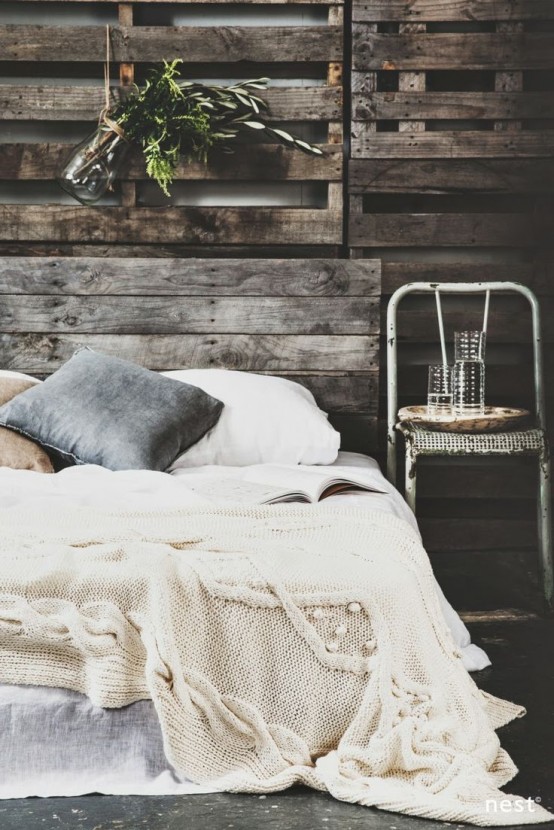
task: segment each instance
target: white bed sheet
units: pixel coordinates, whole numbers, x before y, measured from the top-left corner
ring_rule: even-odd
[[[0,798],[36,796],[69,796],[95,792],[110,794],[185,794],[214,791],[179,778],[165,758],[161,733],[153,704],[148,700],[117,710],[107,710],[93,706],[85,696],[63,689],[0,685]],[[116,509],[166,508],[203,503],[205,499],[192,492],[186,484],[192,471],[171,474],[143,471],[111,472],[99,467],[89,465],[67,469],[53,476],[0,468],[0,508],[24,505],[44,507],[59,502]],[[414,516],[398,492],[386,481],[374,460],[359,454],[341,452],[330,471],[347,473],[351,468],[384,493],[360,492],[337,494],[328,498],[326,504],[366,507],[391,513],[417,527]],[[464,664],[468,670],[478,670],[490,664],[486,654],[470,642],[469,632],[436,585],[445,618],[461,651]],[[219,474],[239,477],[245,473],[240,468],[218,468]]]

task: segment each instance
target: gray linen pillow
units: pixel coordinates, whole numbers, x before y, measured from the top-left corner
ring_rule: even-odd
[[[218,420],[224,404],[197,387],[161,376],[157,373],[118,358],[101,354],[82,347],[56,372],[43,382],[18,395],[0,408],[0,424],[35,440],[67,461],[79,464],[97,464],[113,470],[133,469],[166,470],[177,457],[201,438]]]

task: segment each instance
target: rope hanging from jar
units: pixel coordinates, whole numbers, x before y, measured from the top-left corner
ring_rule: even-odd
[[[114,121],[109,117],[110,107],[110,25],[106,24],[106,58],[104,64],[104,87],[105,99],[104,106],[99,115],[99,119],[98,124],[103,123],[107,126],[121,138],[127,141],[124,131],[121,126]]]

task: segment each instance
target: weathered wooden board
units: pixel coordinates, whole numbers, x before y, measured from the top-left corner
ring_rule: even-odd
[[[419,262],[407,261],[383,261],[382,266],[382,293],[387,297],[402,285],[408,282],[462,282],[499,281],[503,280],[521,282],[527,285],[540,295],[547,296],[554,296],[554,258],[543,259],[538,257],[527,263],[508,262],[472,261],[467,262],[461,261],[456,262],[434,261]]]
[[[214,63],[245,61],[257,63],[281,62],[321,62],[342,60],[342,26],[273,26],[268,38],[268,27],[258,26],[196,26],[192,27],[140,26],[117,26],[110,29],[110,40],[112,59],[117,62],[158,62],[168,58],[179,58],[185,63],[209,61]],[[70,55],[72,62],[101,61],[105,59],[106,35],[104,26],[32,26],[17,24],[0,26],[0,61],[66,61]]]
[[[362,441],[366,450],[375,446],[378,404],[380,267],[377,261],[316,260],[110,259],[61,259],[35,257],[0,259],[0,366],[44,376],[59,368],[81,344],[119,356],[157,370],[177,368],[221,367],[288,376],[312,390],[320,406],[338,418],[346,433],[364,423]],[[344,445],[355,448],[356,444],[347,435]]]
[[[353,68],[357,70],[447,70],[457,65],[467,70],[552,69],[552,38],[550,33],[447,33],[375,34],[362,24],[355,24],[353,31]]]
[[[370,214],[355,214],[350,217],[350,241],[353,246],[403,247],[407,246],[428,247],[464,246],[469,247],[500,247],[511,248],[544,246],[551,248],[554,244],[554,235],[552,231],[554,215],[536,215],[529,213],[492,213],[488,214],[472,213],[435,213],[421,214],[374,213]]]
[[[374,334],[379,332],[379,299],[308,297],[280,298],[269,297],[189,297],[178,302],[175,297],[100,296],[90,297],[27,295],[23,303],[20,295],[3,295],[0,305],[0,331],[8,332],[99,333],[139,333],[143,334],[200,333],[215,331],[222,333]]]
[[[497,615],[511,620],[510,624],[519,632],[521,623],[533,612],[544,615],[537,580],[536,554],[532,549],[505,548],[500,550],[466,550],[431,553],[431,562],[440,585],[454,607],[473,611],[469,618],[464,615],[464,619],[483,621],[489,616],[494,619]],[[505,648],[511,640],[513,635],[505,631]],[[486,640],[483,644],[488,651],[493,642]],[[500,685],[496,691],[500,693]]]
[[[554,4],[546,0],[353,0],[352,142],[347,176],[350,198],[349,243],[354,256],[382,254],[383,317],[389,294],[407,282],[514,280],[532,286],[541,302],[546,363],[547,409],[553,409],[554,290],[551,203],[554,181],[554,122],[546,116],[554,111],[550,33]],[[418,519],[437,574],[463,607],[486,608],[529,601],[539,593],[537,583],[528,577],[536,568],[536,465],[520,459],[507,469],[483,459],[481,465],[445,458],[421,465],[418,481]],[[489,320],[486,392],[489,403],[533,407],[531,331],[528,309],[496,298]],[[441,358],[435,308],[416,303],[399,313],[399,399],[402,405],[425,402],[427,364]],[[483,310],[453,299],[446,302],[445,323],[448,332],[474,326]],[[385,435],[386,383],[380,383],[380,436]],[[382,378],[386,368],[385,354],[381,354]]]
[[[477,518],[424,518],[418,519],[426,550],[446,552],[459,550],[470,551],[504,550],[508,548],[533,548],[536,544],[537,533],[535,521],[511,521],[504,518],[481,519]]]
[[[501,3],[496,0],[353,0],[353,19],[372,22],[401,21],[421,22],[428,21],[456,21],[465,22],[499,20],[554,20],[554,8],[551,0],[505,0]]]
[[[296,244],[292,245],[285,243],[253,246],[239,243],[235,244],[215,245],[208,248],[200,243],[192,244],[166,242],[162,244],[140,243],[127,244],[123,243],[62,243],[35,240],[31,241],[0,242],[0,256],[19,256],[72,257],[83,256],[124,258],[137,256],[152,259],[180,257],[184,259],[207,256],[217,258],[230,258],[251,257],[255,259],[272,258],[318,258],[325,257],[334,258],[340,256],[340,245]]]
[[[126,0],[126,2],[132,5],[151,4],[163,3],[176,4],[182,4],[190,2],[190,0]],[[301,0],[302,4],[307,4],[309,5],[317,3],[324,6],[339,6],[343,5],[344,0]],[[275,5],[298,5],[299,0],[263,0],[264,4]],[[229,3],[229,0],[194,0],[195,3],[208,4]],[[61,2],[90,3],[92,0],[41,0],[41,2]],[[241,0],[241,4],[251,5],[259,4],[260,0]],[[121,0],[94,0],[95,2],[106,3],[119,4]],[[21,2],[27,2],[27,0],[18,0]],[[536,2],[536,0],[531,0],[531,2]]]
[[[511,195],[519,193],[551,194],[554,190],[554,157],[538,159],[520,159],[516,165],[512,159],[487,158],[469,159],[419,159],[415,158],[397,159],[352,159],[349,164],[349,187],[352,194],[376,193],[453,194],[506,194]]]
[[[536,465],[516,463],[512,460],[506,460],[500,465],[492,466],[485,460],[480,464],[471,463],[457,464],[454,471],[450,459],[444,459],[442,464],[422,464],[418,476],[418,490],[421,497],[429,501],[433,499],[448,500],[458,500],[463,504],[471,493],[471,499],[488,500],[507,500],[511,502],[527,499],[534,501],[536,495],[537,479]]]
[[[413,117],[415,112],[423,120],[450,119],[530,119],[543,118],[546,112],[554,112],[554,91],[542,92],[454,92],[433,92],[394,91],[390,92],[375,92],[370,95],[360,93],[354,94],[352,102],[353,120],[367,121],[372,120],[400,120]]]
[[[353,128],[352,153],[353,158],[470,158],[518,158],[541,157],[552,158],[554,154],[554,130],[522,130],[516,133],[477,131],[469,130],[403,133],[387,132],[375,132],[368,129],[371,125],[364,123],[356,123]]]
[[[529,315],[524,316],[518,311],[509,312],[495,311],[494,318],[490,320],[489,341],[497,343],[531,343],[531,328]],[[398,320],[399,342],[410,340],[425,342],[436,341],[438,334],[436,313],[416,310],[398,312]],[[476,316],[474,310],[466,312],[458,311],[445,314],[445,323],[450,331],[461,331],[474,328]],[[554,303],[543,300],[542,304],[543,312],[543,339],[549,343],[554,343]]]
[[[189,296],[212,296],[257,297],[359,297],[380,296],[380,261],[349,262],[344,260],[310,259],[306,260],[284,259],[277,260],[235,259],[167,259],[153,262],[147,258],[122,259],[73,257],[64,259],[35,257],[11,257],[0,260],[0,294],[23,295],[86,295],[137,296],[165,295],[175,298]]]
[[[319,157],[293,151],[281,145],[260,144],[238,146],[230,164],[229,155],[214,151],[210,156],[209,164],[181,161],[175,175],[175,180],[234,181],[342,181],[343,150],[335,145],[322,145],[324,156]],[[0,144],[0,180],[31,180],[40,181],[53,179],[74,147],[66,144]],[[133,181],[147,179],[142,155],[138,152],[133,154],[120,178]]]
[[[523,405],[523,401],[528,402],[532,400],[534,390],[533,377],[526,364],[498,364],[489,358],[486,363],[486,386],[487,404],[501,405],[493,402],[500,399],[509,407],[514,399]],[[428,363],[421,365],[402,366],[398,373],[398,386],[405,402],[409,397],[412,402],[404,405],[413,405],[422,404],[426,401]],[[436,342],[436,355],[439,360],[439,344]],[[436,337],[436,320],[433,335]],[[525,329],[522,324],[521,331],[525,335]],[[494,339],[495,345],[498,346],[498,340]],[[504,321],[498,320],[498,326]],[[449,345],[450,353],[453,348]],[[387,390],[383,388],[383,395]]]
[[[0,205],[0,239],[81,242],[163,243],[170,239],[174,242],[211,245],[237,243],[254,245],[267,244],[305,244],[310,242],[320,244],[340,243],[342,236],[342,216],[340,211],[259,207],[229,208],[131,208],[111,207],[93,208],[28,205]]]
[[[0,120],[94,121],[98,119],[98,114],[104,105],[104,90],[97,86],[54,86],[30,84],[26,85],[0,85]],[[272,120],[326,121],[340,118],[342,110],[342,91],[340,87],[312,86],[314,87],[275,87],[263,92],[263,97],[269,106],[269,114]],[[116,103],[118,94],[117,90],[112,90],[112,98]]]
[[[361,375],[338,376],[332,375],[308,375],[279,373],[279,377],[285,377],[304,386],[310,390],[316,399],[320,407],[327,411],[335,413],[360,415],[367,414],[375,418],[377,414],[378,404],[378,371]]]
[[[331,369],[351,373],[375,371],[378,365],[379,342],[376,336],[302,335],[227,335],[216,333],[196,335],[83,335],[13,334],[0,334],[0,360],[3,368],[39,374],[54,372],[82,345],[131,360],[157,371],[182,368],[220,367],[247,371],[284,373],[298,371],[327,373]]]
[[[287,18],[246,25],[239,8],[231,25],[207,25],[211,20],[175,25],[152,25],[135,15],[133,2],[117,3],[117,24],[110,26],[110,59],[119,66],[120,88],[111,86],[112,105],[118,102],[122,88],[133,82],[135,64],[146,66],[166,58],[181,58],[195,77],[249,78],[267,74],[290,80],[286,86],[273,86],[262,95],[269,107],[267,118],[273,122],[301,122],[321,145],[325,156],[317,158],[289,150],[274,142],[237,140],[237,152],[232,158],[214,151],[207,165],[182,161],[175,178],[184,181],[210,182],[210,193],[217,182],[318,182],[315,198],[319,211],[272,206],[273,194],[265,207],[156,208],[154,213],[136,213],[137,201],[149,203],[149,192],[134,185],[147,178],[140,152],[132,155],[114,193],[124,213],[110,213],[111,208],[61,215],[55,207],[24,206],[19,192],[32,201],[37,191],[17,186],[14,208],[0,208],[0,253],[72,253],[73,245],[104,245],[102,253],[126,256],[130,247],[136,255],[148,245],[153,255],[216,255],[308,256],[337,255],[342,241],[342,90],[340,85],[343,51],[342,3],[323,3],[327,13],[320,21],[286,25]],[[60,141],[46,145],[53,122],[96,121],[105,99],[102,85],[84,80],[95,75],[106,54],[106,29],[99,14],[96,26],[52,19],[53,25],[35,25],[31,13],[27,23],[0,25],[0,60],[10,81],[0,86],[0,120],[36,122],[36,139],[44,135],[43,142],[0,145],[0,180],[50,183],[58,172],[69,149]],[[58,87],[60,73],[67,69],[67,82]],[[94,19],[99,7],[91,2],[88,10]],[[311,191],[306,204],[313,202]]]

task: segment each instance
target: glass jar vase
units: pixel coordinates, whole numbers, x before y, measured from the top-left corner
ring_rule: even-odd
[[[471,415],[480,416],[484,414],[485,408],[485,356],[486,334],[482,331],[469,331],[455,332],[454,338],[455,346],[455,360],[452,379],[453,383],[453,414],[464,416]]]
[[[91,205],[97,202],[111,187],[122,166],[130,146],[127,140],[106,124],[102,122],[92,134],[74,149],[57,178],[59,185],[74,198],[85,205]]]

